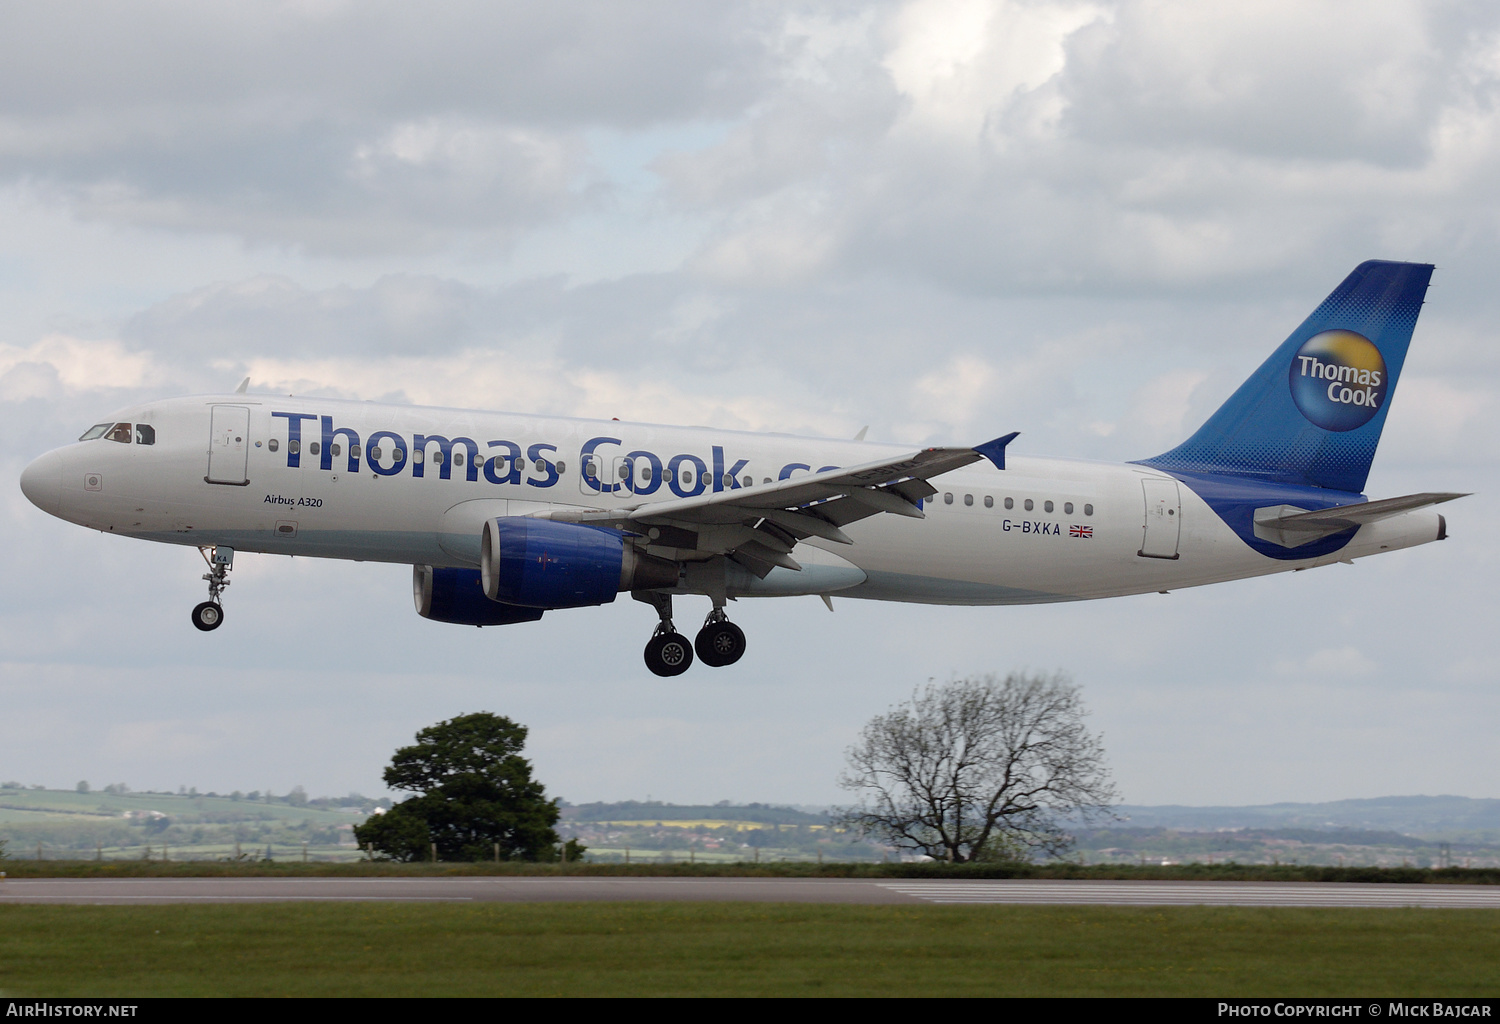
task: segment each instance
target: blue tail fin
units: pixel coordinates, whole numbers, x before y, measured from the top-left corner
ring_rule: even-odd
[[[1141,463],[1170,471],[1223,474],[1362,493],[1433,268],[1430,264],[1367,261],[1359,265],[1343,282],[1198,431],[1178,447]]]

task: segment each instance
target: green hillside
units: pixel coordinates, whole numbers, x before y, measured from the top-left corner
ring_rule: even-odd
[[[360,797],[308,799],[300,787],[280,796],[259,792],[235,794],[132,792],[120,785],[102,791],[56,790],[0,784],[0,841],[4,841],[9,856],[75,859],[80,857],[131,858],[215,859],[302,858],[313,860],[357,858],[351,827],[383,802]]]

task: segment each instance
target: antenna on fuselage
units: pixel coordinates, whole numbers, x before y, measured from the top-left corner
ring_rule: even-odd
[[[247,377],[243,379],[235,390],[235,394],[246,394],[247,392],[250,381],[250,377]]]
[[[854,436],[853,440],[858,441],[862,441],[865,439],[869,426],[867,425],[860,429],[858,433]]]

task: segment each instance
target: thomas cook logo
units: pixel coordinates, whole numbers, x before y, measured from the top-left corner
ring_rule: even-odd
[[[1290,390],[1296,406],[1311,423],[1331,431],[1349,431],[1364,425],[1382,408],[1388,389],[1388,376],[1383,358],[1374,344],[1361,334],[1346,330],[1328,330],[1315,335],[1304,343],[1293,358],[1289,371]]]

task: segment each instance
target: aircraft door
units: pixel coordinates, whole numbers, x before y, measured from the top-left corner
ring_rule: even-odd
[[[604,459],[595,453],[582,457],[580,464],[579,486],[582,494],[590,495],[609,490],[608,482],[605,478],[606,471]]]
[[[211,421],[206,482],[244,486],[248,484],[247,470],[250,409],[246,407],[217,405],[211,407]]]
[[[1144,491],[1145,519],[1143,542],[1138,554],[1143,557],[1177,559],[1180,533],[1180,498],[1177,480],[1172,479],[1154,478],[1144,478],[1142,482]]]

